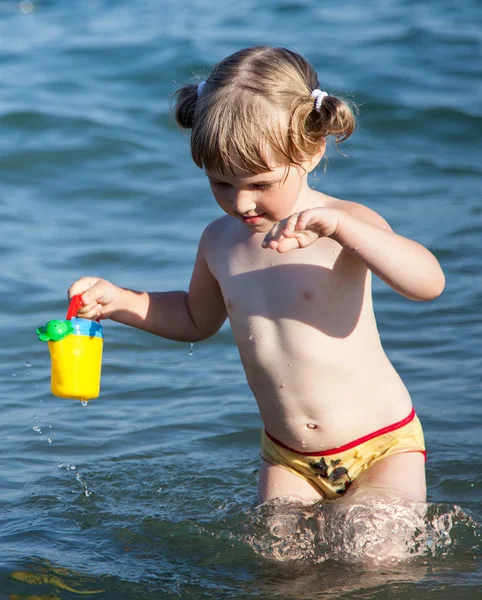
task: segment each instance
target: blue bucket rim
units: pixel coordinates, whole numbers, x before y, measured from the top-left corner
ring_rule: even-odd
[[[96,337],[103,338],[103,332],[101,324],[99,322],[88,319],[76,317],[72,317],[71,322],[74,329],[73,335],[83,335],[91,337]]]

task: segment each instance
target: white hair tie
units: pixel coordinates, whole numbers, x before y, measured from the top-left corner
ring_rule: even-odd
[[[319,89],[316,89],[312,91],[311,96],[315,100],[314,105],[317,112],[320,112],[323,101],[323,99],[329,95],[328,93]]]
[[[206,83],[206,81],[200,81],[197,87],[197,96],[199,97],[201,94],[203,90]]]

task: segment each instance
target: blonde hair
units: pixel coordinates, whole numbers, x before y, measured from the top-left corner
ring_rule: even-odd
[[[174,113],[177,122],[181,127],[191,129],[191,156],[198,167],[222,173],[235,167],[253,174],[268,171],[274,165],[299,164],[313,157],[319,152],[328,136],[334,136],[336,143],[346,140],[353,132],[356,122],[354,114],[355,110],[348,101],[329,95],[324,97],[319,112],[315,109],[315,100],[310,94],[320,86],[315,70],[302,56],[287,49],[260,46],[240,50],[216,65],[198,95],[198,84],[186,84],[176,92]]]

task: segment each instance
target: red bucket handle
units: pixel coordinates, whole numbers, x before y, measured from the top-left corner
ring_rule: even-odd
[[[77,315],[78,311],[84,305],[81,298],[81,294],[73,296],[69,304],[66,316],[66,320],[70,320]],[[95,320],[100,323],[100,318]]]
[[[66,320],[70,320],[77,315],[78,310],[83,306],[82,300],[80,294],[76,295],[74,295],[71,300],[67,311]]]

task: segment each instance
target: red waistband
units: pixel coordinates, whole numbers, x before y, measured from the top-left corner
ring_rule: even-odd
[[[408,416],[402,420],[363,436],[351,442],[337,448],[329,449],[316,452],[304,452],[293,449],[275,438],[265,429],[266,435],[276,444],[289,451],[300,455],[309,456],[324,456],[331,455],[343,452],[379,436],[389,433],[403,427],[412,421],[417,416],[413,407],[412,410]]]

